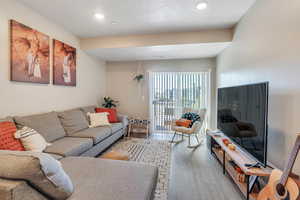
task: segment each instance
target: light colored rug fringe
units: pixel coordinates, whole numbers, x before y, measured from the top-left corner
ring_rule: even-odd
[[[131,161],[157,166],[159,170],[158,182],[156,187],[155,196],[154,200],[168,200],[168,193],[170,173],[171,161],[171,152],[172,148],[170,143],[166,141],[153,140],[149,140],[134,138],[129,139],[125,139],[120,141],[107,151],[124,151],[129,153],[130,162]]]

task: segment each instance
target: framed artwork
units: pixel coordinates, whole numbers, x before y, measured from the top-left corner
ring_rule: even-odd
[[[11,42],[11,81],[36,83],[45,84],[50,84],[50,65],[49,61],[50,51],[50,46],[49,44],[50,40],[49,36],[42,33],[18,22],[14,20],[10,20]]]
[[[55,85],[72,86],[76,86],[76,48],[74,48],[62,42],[57,40],[53,40],[53,84]]]

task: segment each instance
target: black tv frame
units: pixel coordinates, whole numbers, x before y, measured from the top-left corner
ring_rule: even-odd
[[[226,87],[222,87],[218,88],[218,94],[216,95],[219,95],[219,90],[222,89],[233,88],[247,86],[251,86],[265,84],[266,86],[266,101],[265,124],[265,129],[264,144],[265,148],[264,155],[264,162],[259,161],[257,158],[250,153],[244,148],[237,143],[236,141],[232,140],[234,143],[236,145],[245,153],[252,159],[254,160],[260,165],[265,168],[268,166],[267,154],[268,152],[268,120],[269,102],[269,82],[257,82],[259,83],[255,83],[240,85]],[[218,111],[218,100],[217,98],[217,113]],[[221,129],[220,131],[225,135],[222,131]],[[250,162],[249,164],[251,164]]]

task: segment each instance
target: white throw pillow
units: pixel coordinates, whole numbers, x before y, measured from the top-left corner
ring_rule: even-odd
[[[109,113],[105,112],[101,112],[103,113],[87,113],[88,118],[89,116],[90,122],[90,126],[88,127],[92,128],[100,126],[109,126],[111,125],[108,120],[108,117]]]
[[[36,131],[28,127],[23,127],[22,129],[17,131],[15,134],[15,138],[20,140],[24,147],[26,151],[41,152],[42,152],[47,148],[45,147],[52,145],[49,143],[47,143],[43,136]]]

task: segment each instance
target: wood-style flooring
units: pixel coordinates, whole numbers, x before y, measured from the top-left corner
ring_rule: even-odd
[[[179,144],[173,144],[172,159],[169,193],[169,200],[243,200],[244,198],[240,192],[227,175],[223,175],[221,166],[215,158],[210,153],[206,146],[205,140],[201,146],[194,150],[187,148],[187,138],[185,141]],[[169,140],[171,139],[170,135],[162,134],[152,134],[151,139]]]

